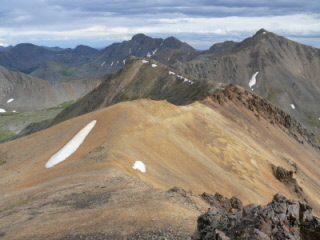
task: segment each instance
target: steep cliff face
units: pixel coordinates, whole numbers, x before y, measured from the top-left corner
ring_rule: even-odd
[[[319,104],[320,100],[320,83],[319,79],[320,73],[320,50],[294,42],[282,37],[262,29],[257,32],[253,37],[247,39],[224,52],[220,53],[205,53],[200,55],[188,62],[175,64],[174,67],[181,71],[199,78],[211,79],[220,82],[237,84],[256,93],[265,98],[289,113],[308,127],[308,129],[316,133],[320,136],[320,122],[318,119],[320,116]],[[255,76],[255,84],[249,82]]]

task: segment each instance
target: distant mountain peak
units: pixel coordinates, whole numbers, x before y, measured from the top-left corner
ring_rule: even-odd
[[[180,48],[183,43],[179,40],[176,38],[172,36],[167,38],[166,38],[163,43],[166,46],[171,48],[176,49]]]
[[[153,39],[150,37],[145,35],[145,34],[140,33],[135,35],[134,35],[131,40],[137,42],[141,44],[145,43],[147,41]]]
[[[255,35],[264,34],[268,33],[268,31],[263,28],[261,28],[261,29],[257,31]]]

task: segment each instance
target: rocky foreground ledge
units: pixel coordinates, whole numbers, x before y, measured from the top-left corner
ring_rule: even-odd
[[[204,214],[199,217],[197,228],[191,239],[195,240],[265,240],[269,239],[274,240],[320,240],[320,219],[312,215],[312,209],[309,205],[293,200],[288,199],[280,193],[276,194],[271,202],[265,206],[261,206],[256,204],[251,204],[242,208],[242,202],[235,197],[228,199],[218,194],[213,195],[204,193],[202,196],[212,207]]]

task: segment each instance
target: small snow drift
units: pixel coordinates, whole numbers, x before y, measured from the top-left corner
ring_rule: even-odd
[[[55,154],[51,157],[45,165],[46,168],[50,168],[63,161],[73,154],[79,147],[82,143],[86,137],[88,135],[95,125],[97,121],[93,120],[88,124],[73,137],[70,141]]]
[[[253,85],[254,86],[256,83],[256,77],[259,72],[257,72],[254,74],[253,75],[249,82],[249,86],[251,89]]]
[[[294,109],[295,109],[295,105],[293,104],[291,104],[291,108]]]
[[[146,172],[146,168],[145,164],[141,161],[136,161],[132,167],[134,169],[139,170],[144,173]]]
[[[142,61],[143,64],[148,63],[149,63],[149,61],[143,60]]]
[[[169,70],[169,75],[175,75],[175,73],[170,71]]]
[[[8,100],[7,103],[10,103],[14,101],[14,99],[12,98]]]
[[[156,64],[152,64],[153,69],[154,68],[158,66]]]
[[[0,113],[5,113],[7,111],[5,110],[0,108]]]

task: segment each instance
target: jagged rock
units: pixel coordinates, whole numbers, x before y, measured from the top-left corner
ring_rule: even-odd
[[[277,193],[271,202],[265,206],[261,206],[256,204],[251,204],[245,207],[241,210],[235,213],[228,213],[221,204],[225,204],[226,198],[220,195],[203,194],[202,197],[212,204],[216,204],[208,210],[209,211],[198,218],[198,227],[192,237],[193,240],[216,239],[251,240],[262,240],[273,239],[282,240],[286,239],[299,240],[310,240],[320,239],[320,219],[312,216],[312,209],[309,205],[293,200],[289,200],[280,193]]]
[[[289,188],[298,195],[298,197],[302,199],[303,201],[307,202],[306,198],[304,196],[303,189],[300,187],[295,178],[293,178],[293,171],[289,171],[280,166],[276,167],[275,165],[272,165],[272,170],[275,177],[281,182],[282,182]]]
[[[313,133],[308,131],[305,127],[294,118],[276,106],[252,92],[250,92],[234,84],[228,84],[222,89],[211,97],[221,105],[225,103],[229,100],[234,101],[238,101],[245,107],[250,110],[254,112],[258,119],[263,118],[273,124],[279,125],[284,128],[284,131],[289,135],[295,138],[298,142],[302,144],[306,141],[316,148],[320,148],[320,147]],[[301,140],[302,137],[305,140]]]

